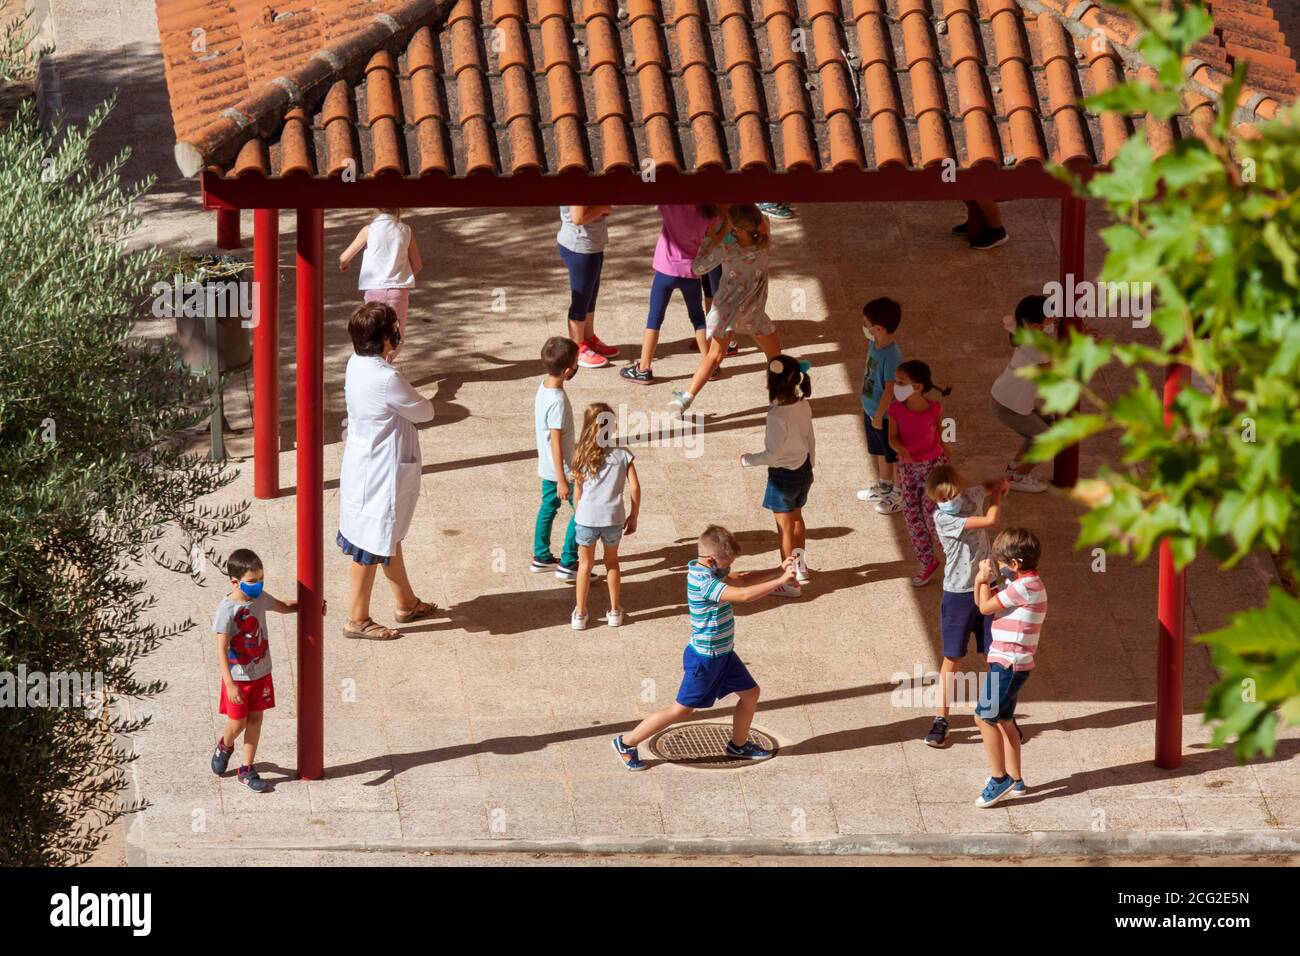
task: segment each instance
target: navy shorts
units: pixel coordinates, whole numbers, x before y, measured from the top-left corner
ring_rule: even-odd
[[[897,462],[898,458],[897,453],[888,440],[888,434],[889,422],[888,417],[882,418],[882,429],[876,429],[872,423],[871,417],[864,412],[864,421],[868,451],[871,456],[883,456],[886,462],[891,464]]]
[[[683,677],[676,699],[679,705],[696,709],[712,707],[718,700],[731,694],[747,691],[758,686],[737,654],[733,651],[718,657],[709,657],[699,654],[688,643],[683,654]]]
[[[809,457],[799,469],[768,467],[768,481],[762,506],[775,513],[788,513],[802,508],[806,502],[809,490],[813,482],[813,470]]]
[[[1000,664],[990,664],[979,693],[979,699],[975,711],[975,716],[987,722],[994,722],[1012,719],[1015,714],[1019,693],[1031,672],[1027,670],[1015,671]]]
[[[970,636],[975,634],[975,648],[978,653],[986,654],[991,640],[992,616],[979,613],[973,592],[949,592],[945,590],[942,595],[940,610],[940,625],[943,657],[956,659],[965,656]]]
[[[657,331],[663,324],[672,294],[675,290],[680,291],[687,308],[688,316],[693,328],[698,331],[703,331],[706,327],[705,312],[703,306],[703,284],[700,278],[687,278],[670,276],[656,271],[652,286],[646,328]]]

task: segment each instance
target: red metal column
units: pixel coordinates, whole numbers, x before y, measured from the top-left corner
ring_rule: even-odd
[[[1158,581],[1158,642],[1156,708],[1156,766],[1165,769],[1176,769],[1181,765],[1184,668],[1184,623],[1186,600],[1186,570],[1176,571],[1170,543],[1166,540],[1160,543]],[[1173,402],[1188,376],[1188,368],[1182,365],[1173,365],[1168,368],[1163,390],[1164,420],[1167,427],[1173,423]]]
[[[240,221],[240,209],[219,208],[217,212],[217,248],[229,250],[241,248]]]
[[[1070,197],[1061,200],[1060,251],[1060,283],[1067,296],[1073,285],[1086,280],[1086,208],[1083,198]],[[1052,480],[1055,485],[1065,488],[1072,487],[1077,483],[1079,475],[1079,447],[1075,445],[1061,451],[1054,459]],[[1078,326],[1079,318],[1057,318],[1058,337],[1067,337],[1069,328]]]
[[[279,209],[257,209],[254,213],[254,273],[255,295],[254,328],[254,495],[260,499],[276,498],[279,493],[279,378],[278,374],[279,246]]]
[[[297,683],[298,727],[297,742],[299,778],[318,779],[323,775],[323,408],[323,315],[324,283],[323,210],[300,208],[297,212],[297,266],[296,295],[297,378],[296,389],[297,455],[298,654]]]

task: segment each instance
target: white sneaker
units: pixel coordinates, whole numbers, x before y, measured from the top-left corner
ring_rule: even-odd
[[[901,510],[901,496],[896,489],[876,502],[875,507],[875,511],[880,514],[885,515],[894,514]]]
[[[586,629],[588,622],[588,615],[579,615],[576,608],[571,615],[571,625],[573,630],[582,630]]]
[[[881,483],[878,481],[868,488],[859,490],[856,494],[857,499],[864,502],[874,502],[880,500],[884,493],[881,487]]]
[[[611,609],[606,613],[606,622],[609,627],[617,627],[621,626],[624,620],[624,613],[621,609],[617,610]]]
[[[687,395],[683,390],[674,390],[674,398],[668,402],[668,409],[670,414],[679,419],[691,406],[693,402],[693,397]]]
[[[1028,493],[1041,493],[1047,490],[1047,484],[1032,474],[1022,474],[1012,471],[1008,476],[1010,480],[1010,490]]]
[[[810,583],[810,577],[806,562],[805,550],[801,548],[797,548],[792,551],[792,555],[795,559],[796,582],[800,585],[804,585]]]
[[[797,598],[802,596],[802,589],[798,584],[790,583],[785,583],[772,592],[773,596],[789,598]]]

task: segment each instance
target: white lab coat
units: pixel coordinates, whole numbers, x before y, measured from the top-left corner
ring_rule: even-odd
[[[346,446],[340,476],[340,532],[350,543],[375,555],[392,556],[409,529],[420,490],[421,460],[416,424],[434,419],[433,403],[419,394],[395,367],[378,356],[352,355],[345,372],[345,394],[348,417]]]

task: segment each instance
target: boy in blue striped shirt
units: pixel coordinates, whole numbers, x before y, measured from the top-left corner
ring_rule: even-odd
[[[725,753],[737,759],[762,760],[772,755],[747,739],[761,691],[734,649],[733,603],[755,602],[795,579],[795,558],[789,558],[775,571],[731,573],[731,566],[739,553],[738,542],[728,530],[711,524],[698,539],[698,558],[687,565],[687,597],[692,637],[683,652],[683,679],[674,704],[645,718],[632,732],[614,738],[612,743],[628,770],[638,771],[647,768],[637,753],[637,745],[688,716],[696,709],[712,707],[719,699],[735,692],[739,699],[733,717],[733,732]]]

